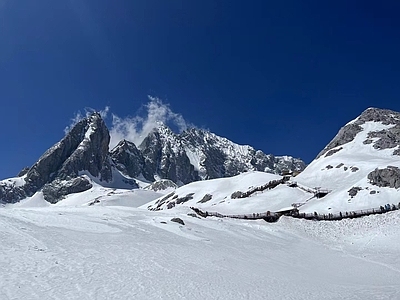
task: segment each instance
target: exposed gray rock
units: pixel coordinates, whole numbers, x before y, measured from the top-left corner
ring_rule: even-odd
[[[376,149],[384,149],[396,147],[400,144],[400,113],[390,110],[373,108],[369,108],[362,113],[356,120],[341,128],[338,133],[330,143],[321,151],[317,157],[318,158],[337,146],[343,145],[354,140],[356,135],[363,130],[361,126],[367,122],[373,121],[376,122],[381,122],[385,125],[396,125],[392,128],[387,130],[368,134],[368,139],[364,141],[364,144],[368,144],[374,142],[370,139],[376,137],[380,139],[373,144]],[[396,154],[400,153],[396,150]]]
[[[354,172],[356,172],[360,169],[357,167],[351,167],[351,171]]]
[[[339,147],[341,148],[333,149],[329,150],[325,155],[325,157],[327,157],[331,156],[336,153],[343,149],[343,147]]]
[[[55,203],[59,201],[69,194],[77,193],[85,191],[91,188],[92,184],[84,177],[77,177],[70,180],[64,180],[57,179],[45,185],[42,190],[45,200],[51,203]]]
[[[85,135],[79,145],[64,162],[61,168],[58,172],[57,177],[61,179],[66,179],[78,176],[80,171],[88,171],[93,176],[98,178],[102,181],[110,182],[112,179],[111,165],[108,159],[108,147],[110,139],[109,132],[99,113],[93,113],[91,116],[83,120],[85,124]]]
[[[349,195],[349,196],[353,197],[357,195],[358,192],[362,190],[362,188],[360,187],[353,187],[348,191]]]
[[[161,125],[151,132],[143,141],[139,147],[144,158],[144,166],[142,174],[148,180],[153,181],[155,180],[154,176],[157,175],[163,179],[169,179],[178,184],[186,184],[200,179],[198,175],[186,154],[185,150],[177,135],[164,125]]]
[[[302,171],[305,167],[304,161],[287,156],[276,156],[266,154],[249,146],[240,146],[226,139],[204,130],[196,129],[191,129],[179,134],[175,134],[167,127],[160,123],[143,141],[138,147],[129,141],[121,141],[109,154],[108,147],[110,139],[108,130],[99,113],[93,113],[88,117],[78,122],[63,139],[45,152],[33,166],[19,175],[25,175],[26,184],[22,188],[4,184],[0,188],[0,201],[14,202],[32,195],[46,185],[45,190],[49,201],[55,201],[67,190],[65,186],[61,186],[57,190],[56,185],[64,181],[69,182],[83,174],[91,175],[94,181],[101,183],[113,184],[113,170],[117,169],[121,173],[130,178],[137,178],[142,176],[152,183],[160,178],[172,181],[176,184],[181,185],[200,180],[234,176],[246,171],[253,170],[262,171],[279,174],[289,171]],[[165,182],[155,184],[154,188],[164,188]],[[117,176],[116,182],[120,182],[125,180]],[[169,187],[175,187],[169,183]]]
[[[158,178],[170,180],[180,185],[200,180],[234,176],[249,170],[254,170],[280,174],[285,170],[301,172],[305,167],[305,163],[299,159],[287,156],[280,157],[266,154],[249,146],[241,146],[237,145],[226,139],[204,130],[193,128],[178,134],[173,133],[170,129],[160,122],[157,128],[150,132],[137,148],[133,143],[125,141],[120,142],[111,152],[111,156],[113,163],[120,171],[129,176],[134,177],[141,175],[148,181],[154,181]],[[188,157],[197,157],[199,165],[194,166]],[[238,152],[239,146],[242,150]]]
[[[89,185],[83,183],[79,178],[77,182],[72,180],[80,175],[80,172],[86,172],[102,181],[111,181],[112,177],[111,166],[108,156],[108,145],[110,137],[108,130],[99,113],[93,113],[92,115],[78,122],[62,140],[46,151],[32,167],[25,173],[25,185],[17,187],[13,186],[0,186],[0,200],[7,202],[16,202],[26,197],[31,196],[47,184],[49,184],[46,188],[48,199],[56,199],[59,194],[63,194],[67,191],[81,190]],[[62,185],[58,188],[55,186],[65,180],[72,183],[66,186]]]
[[[171,188],[175,189],[179,187],[172,181],[167,179],[162,179],[164,180],[160,180],[153,183],[148,187],[149,190],[158,191],[167,190],[165,189]]]
[[[330,150],[337,147],[345,144],[352,141],[358,133],[362,131],[362,127],[358,124],[352,123],[340,129],[338,133],[330,143],[318,154],[317,159],[322,156]]]
[[[138,176],[142,173],[144,166],[144,158],[141,152],[137,148],[134,143],[125,140],[121,140],[115,148],[111,150],[110,154],[111,158],[115,165],[117,169],[118,169],[124,174],[129,176],[133,178]]]
[[[376,149],[388,149],[396,147],[400,144],[400,124],[386,130],[377,131],[368,133],[368,139],[377,138],[379,139],[374,143],[373,147]]]
[[[342,163],[338,164],[336,167],[336,168],[340,168],[345,165]]]
[[[18,173],[17,177],[21,177],[27,174],[30,168],[28,165],[27,167],[25,167]]]
[[[394,125],[399,124],[400,118],[400,113],[391,110],[385,109],[373,108],[369,108],[365,110],[355,122],[356,124],[360,125],[365,123],[366,122],[374,121],[375,122],[381,122],[385,125],[389,125],[393,124]]]
[[[211,200],[212,199],[212,195],[208,194],[206,194],[202,199],[197,202],[198,203],[205,203]]]
[[[373,143],[373,140],[371,139],[368,139],[364,140],[363,144],[365,144],[365,145]]]
[[[23,187],[18,187],[14,185],[5,183],[6,182],[0,182],[0,202],[5,203],[14,203],[28,196],[27,195],[26,192]]]
[[[400,188],[400,169],[396,167],[392,166],[388,166],[387,168],[383,169],[376,169],[368,174],[368,180],[369,178],[371,184],[381,187],[397,188],[396,189]]]
[[[240,191],[236,191],[231,194],[231,199],[245,198],[244,197],[244,193]]]
[[[174,222],[178,223],[182,225],[185,225],[184,221],[180,218],[174,217],[176,218],[172,218],[171,221]]]
[[[203,179],[209,179],[234,176],[249,170],[261,171],[280,174],[284,171],[302,171],[305,167],[305,163],[299,159],[287,156],[275,156],[270,154],[266,154],[249,146],[240,146],[233,143],[225,138],[220,137],[208,131],[194,128],[181,133],[180,137],[184,146],[192,153],[200,153],[201,157],[199,175]],[[240,147],[241,151],[237,151]]]
[[[186,202],[192,199],[193,199],[193,197],[194,193],[190,193],[185,196],[180,198],[177,198],[175,202],[177,203],[175,204],[181,204]]]
[[[173,192],[172,192],[168,194],[167,195],[160,199],[155,202],[156,208],[152,210],[159,210],[161,206],[165,203],[166,203],[167,200],[174,196],[178,196]],[[150,209],[150,205],[148,208]]]

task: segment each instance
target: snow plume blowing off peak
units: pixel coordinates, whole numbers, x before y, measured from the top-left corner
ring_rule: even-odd
[[[85,118],[87,118],[92,114],[95,112],[98,112],[103,119],[103,120],[106,119],[109,112],[110,108],[109,106],[106,106],[103,110],[97,111],[95,109],[87,107],[86,109],[85,107],[85,112],[84,114],[80,111],[77,112],[71,120],[71,121],[70,125],[65,127],[64,132],[64,134],[66,134],[80,121]]]
[[[160,98],[149,96],[148,95],[149,101],[145,106],[148,114],[144,117],[140,116],[121,118],[114,114],[112,116],[112,126],[110,132],[111,139],[110,142],[110,149],[114,148],[121,140],[125,139],[139,145],[148,134],[161,123],[166,124],[171,124],[181,132],[187,129],[188,125],[181,114],[176,113],[171,110],[168,104],[164,104]]]

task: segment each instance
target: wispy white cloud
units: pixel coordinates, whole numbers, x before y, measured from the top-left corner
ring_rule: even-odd
[[[170,124],[174,126],[181,132],[187,129],[188,125],[182,115],[174,112],[170,109],[169,105],[162,102],[162,100],[156,97],[148,96],[149,100],[148,104],[145,107],[147,111],[147,115],[144,117],[138,116],[121,118],[114,114],[112,116],[112,126],[110,132],[111,138],[110,145],[110,149],[116,146],[117,143],[123,139],[125,139],[139,145],[143,140],[152,130],[158,126],[159,122],[161,122],[167,125]]]
[[[79,111],[75,113],[73,118],[70,121],[70,125],[66,126],[64,130],[64,133],[67,134],[72,128],[75,125],[84,118],[87,117],[94,112],[98,112],[104,120],[105,119],[106,119],[110,110],[110,108],[111,107],[107,106],[102,110],[98,111],[94,109],[89,107],[85,108],[85,110],[83,114],[81,111]]]
[[[67,134],[73,127],[74,126],[85,117],[84,116],[79,110],[78,113],[77,111],[72,119],[71,117],[70,124],[64,128],[64,133]]]
[[[149,133],[161,123],[172,127],[179,132],[181,132],[192,126],[188,124],[181,114],[176,113],[172,111],[168,104],[163,103],[161,99],[152,96],[148,96],[149,102],[143,107],[146,112],[144,116],[139,115],[132,117],[120,117],[117,115],[111,113],[112,121],[110,130],[110,143],[109,148],[111,149],[117,145],[119,141],[125,139],[139,145]],[[84,113],[78,111],[71,120],[70,125],[63,129],[66,135],[72,128],[75,125],[84,118],[97,111],[105,120],[110,114],[110,107],[106,106],[104,109],[99,111],[92,108],[85,108]]]

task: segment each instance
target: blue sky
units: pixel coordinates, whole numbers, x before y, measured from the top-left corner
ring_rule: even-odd
[[[32,165],[45,150],[63,137],[65,128],[77,112],[89,107],[100,110],[110,106],[110,112],[124,118],[143,112],[143,107],[148,101],[147,95],[158,97],[175,113],[182,115],[186,121],[242,144],[248,144],[267,153],[292,155],[310,162],[346,122],[356,117],[367,107],[387,108],[400,111],[400,17],[400,7],[397,1],[220,1],[110,0],[68,0],[64,1],[44,0],[0,0],[0,133],[2,140],[0,151],[0,178],[13,176],[24,166]]]

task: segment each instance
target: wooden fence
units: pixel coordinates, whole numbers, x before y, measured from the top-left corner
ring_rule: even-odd
[[[269,211],[261,213],[243,214],[229,215],[221,214],[217,212],[213,212],[203,211],[194,207],[190,207],[194,212],[200,216],[205,217],[213,216],[214,217],[225,218],[246,219],[250,220],[263,219],[268,222],[276,222],[283,215],[295,218],[299,218],[309,220],[324,221],[331,221],[340,220],[348,218],[356,218],[374,214],[382,214],[390,211],[399,210],[400,208],[400,201],[397,205],[393,204],[387,204],[383,206],[376,208],[343,212],[335,213],[320,214],[316,212],[312,213],[300,213],[295,207],[294,209],[281,212],[271,212]]]

